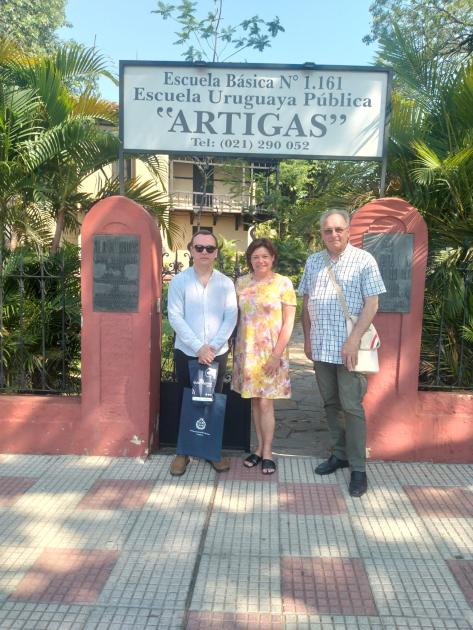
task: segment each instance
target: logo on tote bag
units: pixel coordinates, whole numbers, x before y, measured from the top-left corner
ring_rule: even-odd
[[[196,425],[195,425],[198,430],[203,431],[206,427],[206,423],[204,419],[204,418],[200,417],[196,422]]]

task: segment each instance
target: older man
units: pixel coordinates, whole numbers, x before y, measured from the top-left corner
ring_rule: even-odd
[[[323,475],[334,473],[337,469],[350,467],[351,473],[349,492],[352,497],[360,497],[367,491],[366,458],[366,430],[365,417],[362,401],[367,389],[367,377],[354,371],[361,337],[369,326],[378,309],[378,295],[386,291],[376,261],[370,253],[349,244],[349,214],[344,210],[332,209],[325,212],[320,219],[321,235],[326,249],[308,257],[298,292],[303,296],[303,315],[304,347],[307,357],[314,361],[316,377],[323,401],[332,440],[332,455],[315,469],[316,474]],[[345,297],[350,314],[359,317],[348,339],[344,314],[329,272],[330,266]]]
[[[168,302],[168,319],[176,334],[174,355],[177,379],[181,387],[181,399],[183,388],[190,386],[188,363],[190,359],[198,359],[200,363],[208,365],[214,361],[218,362],[218,370],[216,392],[222,391],[229,347],[228,342],[237,322],[237,305],[235,289],[232,280],[213,268],[218,251],[217,239],[210,231],[201,229],[195,233],[188,246],[193,262],[193,266],[175,276],[169,285]],[[184,474],[189,460],[186,455],[176,455],[171,464],[170,473],[175,476]],[[218,462],[211,463],[218,473],[229,469],[229,459],[223,458]]]

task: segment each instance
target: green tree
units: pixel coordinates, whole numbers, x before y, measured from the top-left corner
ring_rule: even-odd
[[[183,54],[187,61],[226,61],[246,49],[252,49],[262,51],[271,45],[271,40],[284,30],[277,16],[268,22],[256,15],[244,20],[236,26],[226,25],[223,15],[223,0],[213,0],[213,8],[208,11],[205,17],[199,18],[197,14],[197,3],[190,0],[185,0],[176,5],[158,1],[156,10],[151,12],[160,15],[163,20],[172,19],[181,29],[175,34],[179,37],[174,44],[187,47]]]
[[[448,59],[440,53],[434,55],[422,39],[394,27],[392,35],[381,38],[380,59],[394,68],[394,85],[388,161],[388,192],[405,198],[421,211],[429,226],[430,262],[425,301],[422,372],[431,376],[436,369],[433,357],[441,349],[442,379],[444,384],[469,383],[473,377],[473,346],[471,342],[473,335],[473,295],[471,279],[473,272],[473,156],[473,60]],[[461,355],[467,368],[460,374]],[[470,319],[463,320],[463,313],[470,313]]]
[[[404,33],[414,33],[423,40],[426,48],[436,54],[448,55],[457,53],[462,54],[471,54],[473,50],[473,6],[470,0],[377,0],[370,5],[370,12],[372,17],[371,32],[362,39],[367,44],[378,42],[383,38],[390,37],[394,30],[394,25]]]
[[[0,156],[0,218],[3,237],[11,240],[32,240],[33,227],[40,240],[54,252],[58,249],[65,228],[78,229],[79,210],[86,210],[103,196],[118,193],[118,180],[112,177],[99,191],[84,192],[82,185],[86,178],[117,159],[119,142],[116,134],[102,127],[103,123],[117,124],[117,111],[113,105],[94,96],[86,89],[79,96],[71,90],[71,85],[85,84],[99,76],[110,77],[103,58],[96,50],[73,44],[59,48],[51,55],[28,56],[23,54],[10,40],[0,38]],[[160,174],[154,157],[146,158],[153,178],[145,182],[134,179],[127,183],[128,196],[145,205],[156,217],[163,228],[169,231],[169,217],[163,193],[155,191],[156,177]],[[53,229],[50,239],[45,234]]]
[[[51,52],[58,44],[58,39],[55,33],[61,27],[68,26],[65,15],[66,0],[0,0],[0,35],[12,37],[23,50],[38,53]]]

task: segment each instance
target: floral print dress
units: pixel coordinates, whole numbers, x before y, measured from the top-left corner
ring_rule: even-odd
[[[251,398],[255,397],[271,399],[289,398],[291,394],[288,353],[286,349],[281,359],[281,366],[275,375],[267,376],[263,371],[263,367],[272,353],[277,342],[282,326],[282,304],[296,306],[296,296],[290,279],[274,272],[270,279],[257,282],[251,274],[239,278],[236,285],[239,307],[239,320],[234,351],[234,361],[232,383],[232,389],[240,393],[243,398]]]

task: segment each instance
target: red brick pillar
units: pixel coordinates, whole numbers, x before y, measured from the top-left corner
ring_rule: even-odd
[[[428,244],[427,227],[419,212],[405,201],[397,198],[386,198],[373,201],[360,208],[353,216],[351,226],[351,242],[354,246],[365,248],[363,244],[364,235],[378,233],[413,234],[410,301],[409,312],[378,312],[375,321],[382,343],[380,351],[380,373],[369,378],[369,388],[364,402],[367,418],[368,432],[367,445],[370,457],[377,459],[413,461],[424,458],[423,447],[431,441],[430,429],[417,417],[418,393],[418,381],[422,327],[424,291]]]
[[[158,302],[161,296],[161,240],[156,223],[142,207],[124,197],[115,196],[97,203],[86,216],[82,228],[82,266],[81,271],[82,293],[82,429],[77,452],[115,456],[135,456],[147,454],[156,440],[159,403],[161,321]]]

